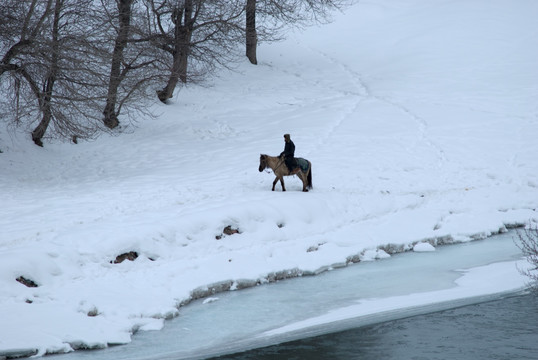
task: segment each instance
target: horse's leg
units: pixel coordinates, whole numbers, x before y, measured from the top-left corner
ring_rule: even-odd
[[[286,189],[284,183],[283,176],[281,176],[280,179],[281,184],[282,188],[282,191],[286,191]]]
[[[273,182],[272,191],[276,190],[275,189],[276,183],[277,183],[279,179],[277,176]]]
[[[307,177],[307,185],[309,189],[313,189],[312,178],[312,165],[309,161],[309,165]]]
[[[299,176],[303,184],[303,190],[301,191],[305,192],[308,192],[307,185],[307,180],[305,179],[305,175],[302,171]]]

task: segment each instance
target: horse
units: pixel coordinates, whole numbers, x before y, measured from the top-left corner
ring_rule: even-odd
[[[290,172],[286,165],[283,157],[275,157],[262,154],[261,153],[260,158],[259,173],[268,168],[271,168],[276,177],[273,182],[272,191],[274,191],[276,183],[280,180],[282,191],[286,191],[283,179],[284,176],[288,176],[297,175],[301,180],[303,184],[302,192],[308,192],[308,189],[312,189],[312,165],[310,161],[301,158],[297,158],[298,162],[306,165],[302,167],[298,166],[294,171]],[[303,171],[303,167],[307,168]]]

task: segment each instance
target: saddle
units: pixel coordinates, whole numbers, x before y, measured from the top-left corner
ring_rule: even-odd
[[[301,171],[305,173],[308,171],[308,162],[306,159],[302,158],[295,158],[297,164]]]

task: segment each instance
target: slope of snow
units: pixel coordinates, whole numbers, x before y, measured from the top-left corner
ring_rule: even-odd
[[[386,257],[393,251],[411,250],[418,242],[441,243],[467,241],[507,230],[507,226],[535,221],[538,198],[538,145],[535,139],[538,132],[538,68],[538,29],[535,25],[538,3],[530,1],[478,1],[372,0],[355,4],[331,24],[292,34],[282,43],[260,46],[258,67],[240,63],[237,73],[224,72],[207,87],[189,86],[181,90],[171,106],[151,104],[160,115],[157,119],[141,119],[133,126],[125,123],[126,134],[79,144],[48,144],[42,149],[31,145],[26,135],[0,131],[0,319],[0,350],[36,348],[39,354],[129,342],[133,330],[162,328],[163,320],[179,314],[178,305],[216,290],[234,289],[305,273],[315,273],[353,261]],[[313,161],[313,192],[302,193],[298,178],[286,178],[288,192],[270,191],[273,175],[257,171],[260,153],[276,155],[283,150],[283,133],[292,133],[297,155]],[[133,250],[140,255],[135,261],[111,264],[117,255]],[[34,280],[40,287],[28,288],[14,280],[20,276]],[[241,233],[216,239],[229,224]]]

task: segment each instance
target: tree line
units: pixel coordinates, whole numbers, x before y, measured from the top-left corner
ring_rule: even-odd
[[[31,134],[34,144],[43,146],[43,136],[73,140],[95,137],[99,133],[117,128],[121,118],[130,119],[135,114],[148,112],[144,106],[154,96],[164,103],[173,97],[175,89],[182,84],[208,78],[217,68],[228,67],[246,54],[251,64],[257,64],[257,47],[259,41],[273,41],[281,39],[284,30],[292,26],[305,26],[314,22],[325,21],[333,10],[341,8],[347,0],[1,0],[0,5],[0,119],[11,126],[22,127]]]

